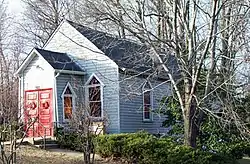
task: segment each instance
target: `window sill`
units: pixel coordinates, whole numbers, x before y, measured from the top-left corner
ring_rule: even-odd
[[[70,123],[72,121],[69,119],[64,119],[63,122],[66,123]]]
[[[90,116],[89,119],[94,122],[98,122],[101,121],[99,122],[106,120],[102,117],[96,117]]]
[[[152,123],[154,121],[151,119],[143,119],[143,123]]]

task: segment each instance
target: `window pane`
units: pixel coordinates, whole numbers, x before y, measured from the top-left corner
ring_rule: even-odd
[[[90,87],[89,90],[89,101],[100,101],[101,99],[100,94],[101,96],[100,92],[101,94],[100,90],[100,86],[95,86],[97,87]]]
[[[100,83],[94,76],[89,83],[89,85],[97,84],[101,84]]]
[[[148,105],[144,105],[144,119],[150,119],[150,107],[152,106]]]
[[[144,119],[151,119],[151,96],[150,91],[146,91],[145,93],[144,91],[144,101],[143,99],[144,103],[144,108],[143,113],[144,111]]]
[[[64,93],[65,94],[72,94],[72,93],[69,87],[67,87]]]
[[[146,91],[145,93],[144,91],[144,104],[151,104],[150,99],[150,91]]]
[[[94,117],[101,117],[101,102],[90,102],[90,115]]]
[[[65,119],[67,119],[71,118],[72,114],[72,106],[73,108],[72,103],[72,97],[64,97],[64,113]]]

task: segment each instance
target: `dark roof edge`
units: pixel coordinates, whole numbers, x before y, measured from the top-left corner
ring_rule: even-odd
[[[76,62],[75,62],[69,54],[61,52],[54,51],[43,49],[38,48],[34,48],[41,56],[46,62],[52,66],[55,71],[60,72],[57,70],[61,70],[61,72],[65,72],[63,73],[71,71],[71,74],[85,74],[80,72],[85,72],[83,68]],[[72,63],[74,67],[75,68],[76,68],[75,70],[71,70],[66,68],[64,69],[59,69],[49,61],[48,60],[44,55],[43,52],[45,52],[49,54],[56,54],[60,56],[64,56],[69,59]]]
[[[47,51],[52,53],[65,54],[68,56],[68,54],[66,53],[55,51],[53,51],[41,48],[35,47],[34,48],[34,49],[38,50],[36,49],[43,51]]]
[[[135,70],[131,69],[121,68],[119,66],[119,73],[126,75],[136,76],[139,77],[146,78],[151,74],[153,73],[149,73],[145,72],[146,73],[139,72]],[[152,79],[155,79],[163,81],[169,80],[169,78],[164,77],[157,75],[159,76],[157,76]]]

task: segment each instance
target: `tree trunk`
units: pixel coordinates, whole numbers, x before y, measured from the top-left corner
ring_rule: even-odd
[[[196,118],[195,114],[196,112],[196,108],[195,101],[190,101],[190,103],[186,103],[185,107],[184,120],[184,144],[188,146],[190,146],[194,148],[196,147],[196,142],[198,131],[198,125],[196,123]]]

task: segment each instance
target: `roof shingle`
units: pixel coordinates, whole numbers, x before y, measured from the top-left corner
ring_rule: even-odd
[[[100,31],[89,28],[71,21],[68,21],[71,25],[90,41],[107,56],[117,64],[120,68],[124,68],[128,69],[132,71],[141,72],[146,72],[150,73],[154,72],[159,68],[154,68],[152,60],[149,54],[150,53],[150,49],[144,44],[139,44],[134,41],[117,37],[113,35]],[[175,57],[172,55],[165,55],[165,57],[164,62],[167,63],[169,69],[175,73],[173,74],[178,74],[177,63]],[[161,76],[167,78],[167,74],[161,72]]]
[[[35,48],[42,56],[54,69],[61,70],[78,71],[83,71],[66,53],[62,53],[56,52],[45,50],[43,49]]]

